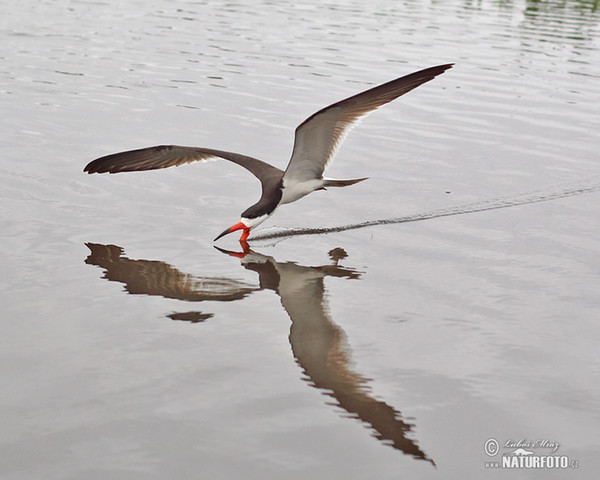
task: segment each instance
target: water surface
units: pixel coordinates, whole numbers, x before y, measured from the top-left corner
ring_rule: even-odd
[[[2,378],[0,471],[5,479],[322,478],[593,478],[598,469],[599,389],[599,195],[600,15],[596,1],[362,2],[327,2],[80,2],[9,2],[0,25],[1,184],[2,260]],[[454,61],[454,69],[368,117],[351,133],[328,173],[337,178],[371,177],[368,181],[346,189],[316,193],[278,211],[244,253],[234,238],[225,237],[214,250],[212,239],[258,198],[259,184],[240,167],[219,162],[140,174],[88,176],[81,171],[89,160],[116,151],[165,143],[213,147],[255,156],[283,168],[291,151],[293,129],[315,110],[374,85],[428,66]],[[559,453],[579,462],[578,469],[498,472],[484,466],[512,450],[504,442],[521,440],[559,442]],[[501,443],[499,456],[487,457],[483,444],[492,437]]]

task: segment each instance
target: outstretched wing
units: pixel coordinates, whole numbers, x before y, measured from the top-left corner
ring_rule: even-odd
[[[331,162],[349,131],[357,124],[360,119],[379,107],[393,100],[426,82],[431,80],[453,66],[453,64],[446,64],[425,69],[391,81],[331,105],[315,113],[298,126],[295,133],[295,142],[291,158],[284,175],[284,180],[304,181],[322,178],[323,172]]]
[[[112,154],[99,158],[91,162],[84,168],[84,172],[90,173],[114,173],[151,170],[166,168],[173,166],[177,166],[198,161],[206,161],[219,158],[228,160],[245,168],[257,177],[263,185],[272,178],[281,178],[283,171],[258,159],[234,153],[212,149],[169,145],[162,145]]]

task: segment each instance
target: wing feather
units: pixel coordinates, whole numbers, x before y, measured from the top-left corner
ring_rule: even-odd
[[[88,173],[114,173],[151,170],[159,169],[182,165],[198,161],[203,162],[220,158],[228,160],[245,168],[258,178],[264,186],[265,182],[273,178],[281,178],[283,171],[258,159],[230,152],[204,148],[190,147],[171,145],[162,145],[112,154],[97,159],[89,163],[83,170]]]
[[[317,179],[321,179],[324,171],[334,158],[343,141],[353,127],[365,116],[374,110],[434,78],[453,66],[453,64],[446,64],[425,69],[391,81],[368,90],[331,105],[315,113],[298,126],[295,133],[295,141],[291,158],[284,175],[284,180],[291,180],[299,182]]]

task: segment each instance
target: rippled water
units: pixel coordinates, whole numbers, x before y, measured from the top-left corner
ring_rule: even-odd
[[[0,93],[2,145],[0,212],[2,228],[2,376],[0,473],[3,479],[326,478],[595,478],[599,466],[599,250],[600,12],[595,1],[382,1],[339,1],[325,2],[7,2],[0,26]],[[213,248],[212,239],[258,198],[259,184],[237,166],[219,162],[137,174],[87,176],[81,171],[89,160],[116,151],[164,143],[204,146],[252,155],[284,168],[291,150],[293,129],[315,110],[374,85],[425,67],[454,61],[455,68],[373,114],[351,133],[328,174],[338,178],[370,177],[369,181],[344,189],[316,193],[280,210],[259,232],[246,255],[230,236]],[[556,453],[578,462],[578,468],[496,471],[485,466],[516,449],[506,442],[520,442],[540,457],[550,450],[527,442],[560,443]],[[490,437],[499,441],[499,454],[487,456],[483,446]]]

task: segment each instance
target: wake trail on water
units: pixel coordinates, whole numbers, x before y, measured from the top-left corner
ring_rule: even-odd
[[[600,190],[600,177],[593,177],[588,180],[565,184],[560,184],[543,189],[533,190],[525,193],[485,200],[434,210],[427,212],[393,218],[372,220],[359,223],[330,227],[294,228],[278,229],[274,232],[258,233],[249,240],[253,241],[275,239],[282,239],[288,237],[307,235],[319,235],[359,229],[373,226],[413,222],[449,216],[460,215],[549,201],[594,192]]]

